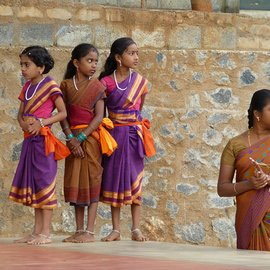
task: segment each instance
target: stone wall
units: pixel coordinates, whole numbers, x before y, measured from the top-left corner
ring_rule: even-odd
[[[151,119],[158,152],[156,156],[146,161],[146,168],[144,182],[144,205],[142,223],[142,229],[150,239],[155,240],[218,246],[235,246],[234,217],[234,200],[230,198],[219,198],[216,193],[216,186],[221,152],[228,139],[243,131],[247,127],[246,110],[252,93],[259,88],[268,87],[270,83],[269,24],[266,19],[256,19],[234,14],[203,13],[187,11],[153,11],[138,9],[125,9],[91,5],[61,1],[18,1],[2,1],[0,5],[0,190],[0,236],[17,235],[29,230],[32,225],[32,209],[9,202],[7,196],[19,156],[22,139],[22,134],[16,119],[18,104],[17,97],[20,91],[21,81],[18,53],[27,45],[40,44],[47,46],[55,58],[56,66],[51,74],[60,82],[65,70],[65,66],[70,57],[71,48],[82,41],[92,42],[101,50],[100,66],[102,66],[110,45],[115,38],[122,36],[133,36],[140,48],[140,72],[149,79],[151,91],[146,102],[144,114]],[[62,234],[74,231],[73,209],[63,202],[62,184],[63,180],[63,162],[59,162],[58,187],[59,208],[55,211],[53,222],[53,231]],[[110,229],[110,210],[106,205],[99,204],[96,232],[98,236],[104,236]],[[129,238],[130,218],[129,207],[125,207],[122,214],[123,236]],[[59,127],[55,131],[59,136]]]

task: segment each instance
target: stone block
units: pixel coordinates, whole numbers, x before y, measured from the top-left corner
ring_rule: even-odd
[[[77,45],[82,42],[93,43],[94,38],[93,36],[93,32],[90,26],[86,25],[82,25],[78,26],[62,26],[58,31],[56,34],[56,42],[57,46],[69,47],[73,47]]]
[[[91,21],[99,19],[100,17],[101,16],[99,11],[92,10],[88,10],[83,8],[84,9],[80,9],[77,14],[76,17],[77,18],[83,21]]]
[[[25,45],[33,45],[33,44],[37,45],[48,46],[53,44],[53,25],[51,24],[23,24],[25,25],[21,25],[21,30],[19,40],[20,40],[20,44]]]
[[[207,27],[204,29],[204,33],[203,46],[208,49],[208,48],[213,49],[236,49],[237,39],[236,29],[233,27],[228,27],[224,28],[220,27]]]
[[[43,18],[43,12],[37,8],[35,7],[30,7],[22,6],[18,9],[17,14],[17,15],[19,18],[30,17]]]
[[[141,0],[119,0],[118,3],[119,6],[125,7],[140,8],[141,8]]]
[[[199,191],[199,186],[192,185],[187,183],[180,183],[176,185],[176,191],[184,194],[188,196]]]
[[[169,47],[172,49],[196,49],[201,47],[201,28],[198,26],[191,26],[187,25],[185,26],[181,26],[177,27],[171,31],[169,38]]]
[[[13,25],[11,24],[0,24],[0,45],[10,45],[13,41]]]
[[[162,48],[165,46],[165,35],[164,37],[165,32],[164,29],[157,29],[153,31],[149,32],[147,31],[143,31],[139,29],[136,29],[132,31],[132,37],[136,42],[139,46],[139,47]]]
[[[0,5],[0,16],[13,16],[13,11],[11,6]]]
[[[191,1],[189,0],[180,0],[182,1],[176,0],[160,0],[160,8],[165,9],[173,9],[186,10],[190,10],[191,8]]]
[[[95,44],[98,48],[102,48],[106,49],[110,48],[110,47],[114,40],[115,40],[118,38],[127,36],[126,30],[125,28],[109,26],[107,25],[101,25],[103,24],[96,26],[94,31],[95,33]]]
[[[51,9],[47,9],[46,12],[48,17],[52,19],[67,20],[71,19],[72,18],[72,14],[67,10],[62,8],[53,8]]]
[[[146,3],[146,7],[150,9],[155,9],[159,8],[159,0],[147,0]]]

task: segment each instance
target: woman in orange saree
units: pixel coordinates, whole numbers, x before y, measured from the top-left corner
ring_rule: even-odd
[[[236,196],[236,220],[235,225],[237,237],[237,249],[245,249],[266,251],[270,251],[270,175],[269,177],[270,169],[270,90],[262,89],[254,93],[248,112],[249,125],[249,129],[238,136],[231,139],[226,146],[221,157],[221,163],[218,184],[218,194],[222,197],[229,197]],[[236,171],[236,183],[232,182]]]

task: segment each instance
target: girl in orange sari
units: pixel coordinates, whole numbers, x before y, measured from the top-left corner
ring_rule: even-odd
[[[224,150],[221,159],[221,163],[218,184],[218,194],[223,197],[229,197],[236,196],[236,222],[235,224],[237,236],[237,248],[255,250],[270,251],[270,176],[269,178],[270,168],[270,90],[263,89],[254,93],[248,112],[249,125],[249,129],[245,132],[229,141]],[[236,171],[236,182],[233,184],[233,178]]]
[[[105,87],[97,78],[93,77],[97,67],[98,59],[98,50],[91,44],[84,43],[78,45],[73,49],[71,59],[67,67],[65,78],[60,87],[63,93],[68,115],[66,119],[61,123],[63,130],[67,137],[68,141],[67,145],[72,153],[65,161],[64,190],[65,200],[75,207],[75,213],[77,230],[73,235],[65,239],[64,242],[94,242],[94,226],[100,193],[101,181],[103,170],[101,164],[102,154],[96,132],[103,120],[104,110]],[[84,229],[84,215],[86,207],[88,214],[86,231]]]

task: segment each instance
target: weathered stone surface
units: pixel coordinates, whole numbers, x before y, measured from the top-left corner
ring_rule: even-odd
[[[232,49],[236,48],[237,40],[236,29],[232,27],[226,27],[225,29],[221,27],[206,27],[205,32],[204,45],[206,48],[215,49]]]
[[[210,115],[207,120],[210,125],[215,125],[225,123],[229,123],[227,122],[231,119],[231,115],[227,113],[215,113],[211,115]]]
[[[157,198],[150,194],[145,194],[143,197],[143,204],[148,207],[153,208],[157,208]]]
[[[72,14],[67,10],[62,8],[55,8],[51,9],[47,9],[47,15],[48,17],[53,19],[68,20],[72,18]]]
[[[212,221],[213,230],[215,231],[217,235],[220,240],[230,240],[230,238],[236,239],[236,234],[234,225],[232,221],[230,219],[226,218],[217,218]]]
[[[53,25],[49,24],[23,24],[25,25],[21,25],[20,42],[21,44],[26,45],[33,45],[33,44],[45,46],[52,45],[53,43]]]
[[[252,72],[248,67],[247,69],[243,70],[240,77],[240,83],[243,85],[248,85],[248,86],[254,83],[256,79],[257,75]]]
[[[124,7],[131,7],[136,8],[141,7],[141,0],[117,0],[119,1],[119,5],[120,5]]]
[[[33,17],[42,18],[44,17],[42,11],[35,7],[30,7],[22,6],[18,9],[17,16],[20,17]]]
[[[223,198],[219,197],[216,193],[209,193],[208,198],[207,200],[210,207],[213,208],[217,208],[221,209],[230,207],[234,206],[233,198]]]
[[[222,134],[216,130],[212,128],[207,129],[206,131],[203,135],[203,140],[207,145],[214,146],[218,145],[222,142],[222,138],[223,138]]]
[[[11,157],[12,161],[16,161],[19,160],[22,146],[22,143],[17,143],[19,144],[15,144],[13,147],[12,155]]]
[[[179,211],[179,206],[174,202],[170,200],[166,202],[166,208],[172,218],[175,218]]]
[[[165,44],[165,35],[164,37],[165,31],[162,29],[157,29],[154,31],[146,32],[139,29],[134,29],[132,32],[132,37],[140,46],[141,47],[146,47],[163,48]]]
[[[79,10],[77,14],[78,18],[83,21],[91,21],[99,19],[101,15],[99,11],[91,10],[89,10],[84,8],[80,10]]]
[[[194,26],[180,26],[173,31],[172,30],[169,40],[169,44],[170,48],[175,49],[181,49],[185,48],[192,49],[200,48],[201,46],[201,31],[200,27]]]
[[[187,9],[191,9],[191,4],[190,0],[180,0],[182,1],[174,0],[160,0],[160,8],[169,9],[182,9],[186,10]]]
[[[13,11],[11,6],[1,5],[0,6],[0,16],[11,16],[13,15]]]
[[[93,40],[93,34],[90,27],[86,25],[82,25],[84,26],[62,26],[58,31],[56,34],[56,42],[57,46],[63,46],[70,47],[75,46],[80,43],[87,42],[92,42]]]
[[[0,45],[8,45],[12,43],[13,39],[13,25],[11,24],[0,24]]]
[[[176,236],[183,239],[183,240],[191,243],[198,244],[203,243],[205,240],[206,233],[205,230],[203,223],[199,222],[200,223],[195,223],[188,225],[182,226],[176,225],[174,229]]]
[[[199,186],[192,185],[187,183],[180,183],[176,185],[176,191],[184,194],[189,196],[190,195],[199,191]]]

